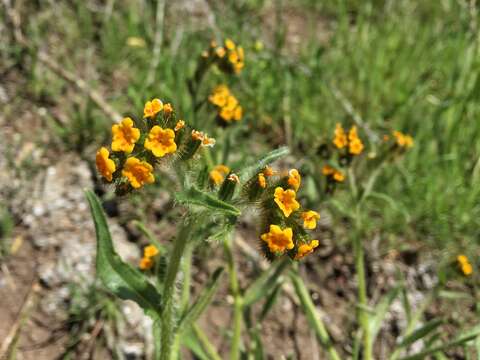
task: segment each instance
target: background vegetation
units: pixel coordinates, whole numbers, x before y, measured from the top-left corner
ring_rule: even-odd
[[[147,99],[158,97],[171,102],[183,118],[201,127],[214,127],[211,112],[203,110],[194,118],[187,85],[199,56],[213,38],[230,37],[246,48],[246,66],[241,75],[227,79],[244,109],[244,118],[235,130],[235,135],[244,139],[235,151],[235,161],[240,164],[283,144],[290,146],[301,172],[310,175],[304,196],[311,206],[321,210],[323,198],[315,192],[312,178],[322,175],[314,172],[318,146],[331,139],[336,122],[360,124],[360,133],[370,154],[376,152],[378,131],[399,130],[413,135],[416,145],[403,159],[381,175],[378,191],[388,196],[369,204],[370,222],[365,224],[367,237],[377,241],[378,247],[366,259],[383,262],[390,255],[400,253],[401,262],[413,267],[434,263],[434,276],[445,276],[445,269],[459,253],[467,253],[474,265],[474,278],[466,285],[460,276],[454,286],[466,286],[471,299],[465,315],[473,319],[478,312],[479,293],[474,286],[478,267],[480,228],[480,98],[479,7],[476,1],[459,0],[423,1],[404,0],[334,1],[297,0],[291,1],[244,0],[240,1],[166,1],[160,35],[156,23],[163,1],[30,1],[12,4],[6,0],[0,9],[3,21],[0,25],[1,137],[12,136],[5,148],[1,166],[13,170],[10,180],[0,176],[0,184],[9,184],[1,191],[0,209],[1,261],[8,265],[16,255],[9,253],[15,236],[27,228],[23,216],[33,209],[21,209],[15,200],[23,186],[44,170],[45,162],[37,162],[33,154],[20,158],[21,145],[28,141],[41,148],[48,164],[67,154],[74,154],[92,165],[97,146],[108,141],[112,109],[120,114],[138,113]],[[153,199],[169,181],[165,178],[158,185],[127,201],[133,205],[144,204],[128,211],[128,216],[149,224],[157,222],[151,215]],[[341,249],[348,237],[349,224],[333,213],[335,221],[328,225],[333,245]],[[218,71],[203,84],[205,94],[225,78]],[[323,266],[314,254],[306,265],[318,272]],[[45,53],[61,67],[56,71],[41,56]],[[178,214],[167,211],[161,215],[163,225]],[[158,56],[154,56],[155,36],[162,38]],[[451,301],[440,310],[448,315],[454,312]],[[101,107],[95,100],[95,92],[111,107]],[[255,248],[257,240],[252,231],[246,241]],[[131,47],[131,37],[143,39],[143,44]],[[119,213],[114,198],[109,214]],[[20,42],[14,31],[21,31],[27,42]],[[12,21],[11,12],[18,15],[19,22]],[[131,239],[140,247],[140,235]],[[412,264],[408,259],[412,253],[416,260]],[[91,289],[84,296],[92,300]],[[76,75],[70,80],[64,73]],[[321,261],[332,262],[332,256]]]

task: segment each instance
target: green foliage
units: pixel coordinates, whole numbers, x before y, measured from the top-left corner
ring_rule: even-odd
[[[106,288],[122,299],[135,301],[147,314],[155,319],[158,317],[161,311],[161,296],[153,285],[136,269],[121,260],[117,253],[115,252],[103,209],[97,196],[92,191],[88,190],[85,193],[89,203],[94,221],[97,237],[97,254],[96,263],[97,275],[101,280]]]

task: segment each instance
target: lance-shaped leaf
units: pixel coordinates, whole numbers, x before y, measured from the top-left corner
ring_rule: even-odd
[[[202,291],[193,305],[187,310],[185,314],[181,320],[179,325],[182,329],[186,329],[190,327],[200,316],[206,308],[211,302],[215,294],[218,289],[220,282],[221,275],[223,274],[224,268],[220,267],[214,271],[210,281],[205,287]]]
[[[478,325],[473,328],[469,330],[462,332],[453,340],[437,346],[430,347],[414,355],[408,356],[401,358],[401,360],[419,360],[427,358],[430,355],[438,352],[443,351],[456,346],[461,346],[469,341],[476,339],[480,334],[480,325]]]
[[[397,346],[399,348],[408,346],[413,343],[419,340],[424,338],[439,327],[439,326],[443,324],[443,319],[433,319],[417,329],[403,339]]]
[[[241,182],[243,182],[249,179],[256,174],[264,169],[268,165],[276,160],[289,154],[289,150],[288,147],[281,147],[281,148],[274,150],[270,152],[259,160],[254,164],[245,168],[241,171],[239,175]]]
[[[232,205],[220,200],[208,193],[200,190],[192,186],[184,191],[176,194],[176,200],[180,203],[187,205],[194,205],[210,209],[210,210],[215,211],[229,215],[238,216],[241,214],[240,210]]]
[[[375,308],[374,312],[375,314],[371,319],[369,324],[371,329],[372,339],[375,339],[379,332],[385,317],[391,305],[397,296],[399,292],[399,288],[395,287],[389,291],[383,297]]]
[[[161,297],[155,288],[145,277],[141,272],[121,260],[121,259],[114,249],[106,218],[99,200],[97,196],[91,191],[87,189],[86,196],[90,206],[95,226],[97,241],[96,270],[98,276],[101,280],[106,288],[122,299],[135,301],[139,306],[143,308],[147,315],[156,318],[160,311],[161,307]]]

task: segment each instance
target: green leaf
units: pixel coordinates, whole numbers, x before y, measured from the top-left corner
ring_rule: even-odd
[[[259,322],[263,321],[270,311],[275,303],[281,292],[282,286],[282,285],[279,281],[275,287],[270,293],[266,299],[259,317]]]
[[[106,218],[99,200],[97,196],[88,189],[85,193],[90,206],[95,226],[97,239],[97,244],[96,267],[97,275],[101,280],[105,287],[117,296],[125,300],[132,300],[142,307],[147,315],[156,318],[161,310],[161,297],[155,288],[145,277],[142,273],[128,264],[122,261],[114,249]]]
[[[413,355],[401,358],[401,360],[419,360],[424,359],[428,356],[437,352],[444,351],[452,347],[460,346],[471,340],[475,339],[476,337],[480,335],[480,325],[477,326],[467,331],[463,332],[453,340],[446,343],[442,345],[438,345],[430,348],[425,349],[418,353]]]
[[[225,202],[220,200],[212,195],[206,192],[199,190],[192,186],[184,191],[176,194],[176,200],[180,203],[187,205],[194,205],[203,207],[209,209],[213,211],[217,211],[228,215],[239,216],[241,213],[241,211],[235,207]]]
[[[444,323],[442,319],[433,319],[422,326],[403,339],[397,346],[399,348],[405,347],[419,340],[424,338]]]
[[[372,337],[372,342],[374,338],[375,339],[379,332],[385,317],[392,303],[397,296],[399,291],[399,287],[395,287],[385,294],[376,307],[374,311],[375,315],[371,318],[369,326],[370,326]]]
[[[197,358],[201,360],[210,360],[209,356],[206,353],[203,349],[203,348],[200,342],[192,330],[190,330],[181,335],[181,340],[182,344],[191,350],[196,357]]]
[[[259,300],[263,297],[267,296],[272,289],[276,286],[282,273],[291,262],[289,258],[285,256],[278,260],[258,277],[247,289],[244,295],[244,299],[243,303],[245,307],[251,306],[251,305]]]
[[[239,175],[241,182],[243,182],[249,179],[256,174],[261,171],[268,165],[280,158],[285,156],[289,154],[289,150],[288,147],[282,147],[277,149],[270,152],[258,161],[253,165],[247,167],[240,171]]]
[[[205,286],[195,302],[186,312],[180,322],[179,326],[184,329],[186,329],[196,322],[196,321],[211,302],[220,284],[220,279],[225,268],[221,267],[216,269],[213,274],[209,283]]]

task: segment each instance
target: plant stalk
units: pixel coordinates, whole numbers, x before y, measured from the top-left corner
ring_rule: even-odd
[[[161,352],[160,357],[155,359],[166,360],[171,360],[172,346],[175,334],[174,314],[175,306],[174,302],[175,292],[175,283],[180,265],[181,259],[184,253],[189,237],[192,232],[192,222],[187,218],[182,225],[175,240],[173,249],[170,257],[170,261],[167,268],[163,291],[163,307],[161,323]]]
[[[236,266],[234,260],[232,249],[232,238],[228,238],[224,243],[225,254],[227,258],[228,267],[229,271],[230,285],[231,291],[234,298],[233,328],[233,333],[231,345],[230,358],[232,360],[238,360],[240,357],[240,349],[242,325],[243,304],[243,300],[240,291],[238,281],[237,271]]]
[[[293,270],[290,277],[291,278],[298,297],[306,312],[307,318],[314,330],[321,345],[327,352],[331,360],[340,360],[340,357],[336,351],[331,340],[325,325],[320,317],[318,316],[317,311],[309,293],[309,292],[297,270]]]
[[[360,234],[361,224],[359,213],[359,209],[357,208],[355,219],[355,231],[353,241],[355,263],[355,267],[357,275],[358,289],[358,301],[360,305],[358,308],[358,320],[362,329],[363,335],[363,359],[368,360],[373,359],[372,348],[373,345],[369,323],[369,314],[367,310],[368,306],[366,278],[363,243],[362,243]]]

